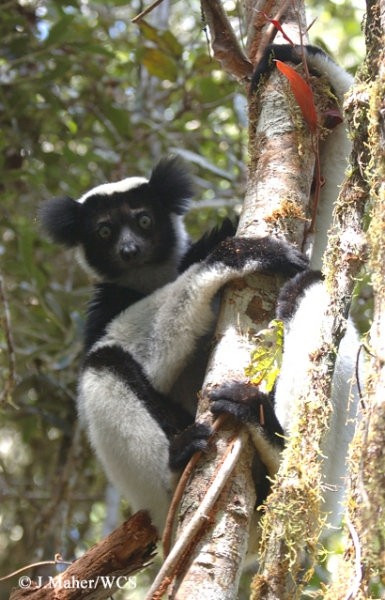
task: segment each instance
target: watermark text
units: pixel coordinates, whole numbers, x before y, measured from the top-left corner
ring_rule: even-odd
[[[99,587],[106,589],[112,589],[114,588],[123,589],[123,588],[132,590],[136,588],[136,577],[132,576],[127,576],[99,575],[90,579],[78,579],[74,576],[68,577],[63,577],[59,575],[54,577],[52,576],[45,577],[39,576],[34,579],[24,575],[19,578],[18,583],[20,588],[25,589],[33,587],[45,587],[53,589],[95,589]]]

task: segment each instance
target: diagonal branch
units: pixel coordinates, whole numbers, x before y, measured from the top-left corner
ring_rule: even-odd
[[[139,511],[113,531],[109,536],[93,546],[63,572],[52,578],[44,585],[36,583],[28,577],[18,579],[20,588],[16,588],[11,592],[10,600],[78,600],[87,596],[87,600],[105,600],[129,581],[129,576],[150,563],[155,553],[155,546],[158,536],[157,531],[151,522],[148,513],[144,511]],[[21,585],[23,580],[30,583],[26,586]]]
[[[221,64],[224,71],[225,71],[240,81],[246,80],[250,78],[252,74],[252,64],[243,52],[240,46],[222,5],[221,0],[201,0],[201,9],[210,31],[211,39],[211,44],[214,56]]]

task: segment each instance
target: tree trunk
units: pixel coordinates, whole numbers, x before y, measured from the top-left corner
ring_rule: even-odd
[[[280,232],[293,242],[303,244],[304,220],[294,218],[306,213],[313,178],[314,162],[313,140],[306,126],[298,129],[298,114],[293,118],[293,108],[288,100],[287,85],[274,73],[259,100],[250,97],[250,136],[249,147],[251,159],[245,200],[238,235],[259,236]],[[231,478],[212,512],[207,515],[208,525],[180,574],[171,595],[179,600],[199,598],[232,600],[236,597],[239,579],[248,543],[248,532],[254,515],[255,493],[250,468],[254,448],[249,439]],[[230,379],[245,380],[245,369],[250,362],[251,353],[256,345],[255,333],[266,328],[275,314],[276,297],[282,282],[277,277],[258,275],[233,285],[225,294],[216,337],[220,340],[214,351],[205,380],[200,408],[200,419],[211,419],[204,393],[213,385]],[[189,484],[181,510],[181,532],[204,496],[207,484],[220,464],[230,438],[239,435],[233,425],[228,422],[217,438],[215,452],[200,464]],[[287,12],[284,22],[292,40],[298,44],[302,38],[299,29],[306,31],[303,10],[301,14]],[[291,233],[282,229],[284,221],[280,216],[288,212],[288,205],[293,214]],[[232,64],[243,65],[244,61],[226,60],[227,69]],[[222,21],[222,39],[229,39],[234,48],[234,37],[223,35],[224,26]],[[277,3],[276,7],[270,7],[269,14],[276,14],[281,3]],[[215,3],[204,3],[205,10],[210,11]],[[274,475],[278,462],[271,466],[270,476]],[[250,9],[250,14],[254,20],[256,13]],[[259,441],[263,453],[263,440]],[[286,43],[281,38],[277,43]]]
[[[366,193],[371,202],[371,222],[368,232],[370,248],[369,270],[371,274],[374,297],[374,309],[373,322],[370,332],[370,353],[369,373],[362,401],[362,420],[352,444],[350,460],[351,484],[346,531],[348,545],[334,582],[329,587],[325,596],[329,600],[350,598],[361,599],[377,596],[378,577],[382,583],[385,573],[384,551],[385,543],[385,358],[385,174],[384,148],[385,144],[383,108],[385,104],[385,64],[384,55],[385,33],[385,0],[368,0],[366,28],[367,59],[360,72],[357,93],[351,97],[352,116],[358,148],[355,170],[361,177],[359,185]]]

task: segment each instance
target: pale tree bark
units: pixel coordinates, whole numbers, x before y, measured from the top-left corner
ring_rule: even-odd
[[[385,571],[385,152],[384,112],[385,102],[385,0],[367,0],[367,18],[365,27],[367,56],[365,63],[360,71],[356,94],[351,99],[352,118],[361,151],[357,152],[356,170],[361,176],[360,186],[366,185],[370,197],[371,223],[367,232],[370,251],[369,270],[372,280],[374,299],[374,315],[368,343],[369,364],[366,385],[362,400],[362,420],[352,444],[350,460],[351,481],[346,532],[348,544],[334,583],[330,586],[325,595],[328,600],[351,599],[366,599],[377,595],[372,586],[384,581]]]
[[[345,316],[348,311],[356,277],[365,259],[365,238],[362,228],[363,218],[368,195],[367,188],[360,175],[359,168],[353,165],[351,173],[343,187],[335,207],[334,222],[330,233],[325,262],[325,283],[330,293],[330,303],[322,325],[323,333],[321,344],[310,356],[306,377],[303,382],[303,391],[300,397],[293,399],[293,415],[290,431],[272,492],[269,496],[263,526],[260,569],[252,584],[252,600],[290,599],[299,597],[301,586],[312,574],[313,562],[316,558],[318,541],[324,525],[324,519],[320,512],[321,491],[322,443],[330,426],[332,414],[329,400],[331,381],[338,344],[345,330]],[[303,552],[306,548],[310,569],[303,573]],[[362,147],[362,139],[356,138],[352,156]]]
[[[259,99],[250,100],[250,162],[246,195],[238,235],[263,236],[267,234],[280,234],[301,246],[303,240],[314,167],[314,151],[313,140],[306,125],[298,126],[301,119],[299,109],[289,100],[288,87],[278,75],[273,74]],[[171,593],[172,598],[217,598],[223,600],[235,598],[243,561],[247,548],[250,523],[254,516],[255,495],[250,466],[254,448],[244,431],[240,432],[228,421],[216,438],[215,448],[197,468],[187,490],[180,513],[181,533],[204,497],[208,486],[220,464],[227,447],[233,438],[241,439],[244,449],[232,476],[211,513],[207,514],[207,527],[180,570]],[[204,384],[198,419],[211,421],[205,394],[211,386],[230,379],[245,380],[244,370],[250,362],[251,351],[256,346],[255,333],[267,327],[274,314],[277,294],[282,283],[277,277],[264,275],[251,277],[233,286],[225,295],[216,335],[219,342],[214,351]],[[219,60],[223,62],[226,42],[228,51],[234,50],[233,60],[226,57],[223,65],[226,70],[234,69],[234,75],[242,81],[244,74],[244,68],[248,63],[241,55],[233,35],[225,30],[229,25],[218,2],[202,2],[208,25],[220,13],[221,26],[213,29],[214,52],[220,48]],[[297,44],[304,40],[306,29],[303,7],[299,1],[294,9],[286,4],[286,14],[282,15],[282,2],[260,4],[248,2],[248,13],[253,21],[247,28],[255,34],[259,33],[258,22],[269,28],[255,9],[257,5],[274,17],[279,16],[292,41]],[[279,460],[269,466],[270,476],[275,474]],[[259,437],[259,451],[264,455],[263,438]],[[275,40],[280,43],[286,42],[279,36]],[[147,598],[156,597],[151,591]]]
[[[362,221],[367,193],[357,171],[353,170],[337,206],[333,235],[328,250],[327,287],[332,290],[329,310],[325,318],[323,340],[318,352],[309,358],[309,370],[304,393],[294,401],[293,435],[287,445],[272,494],[268,501],[263,533],[261,568],[253,583],[252,598],[292,598],[300,593],[298,581],[304,547],[313,558],[323,523],[319,513],[321,494],[321,444],[330,423],[330,388],[336,348],[344,330],[344,320],[352,293],[354,277],[362,264],[364,241],[362,233]],[[246,198],[239,231],[240,235],[284,234],[289,240],[302,244],[304,232],[304,222],[314,166],[311,136],[303,128],[299,144],[297,127],[292,122],[292,106],[288,107],[286,94],[280,94],[278,79],[273,76],[260,99],[260,106],[250,103],[250,152],[251,160]],[[247,532],[253,513],[252,483],[249,472],[252,449],[249,441],[233,475],[215,508],[207,517],[210,525],[180,572],[171,596],[179,599],[199,597],[228,599],[236,597],[241,562],[247,545]],[[209,367],[204,389],[228,379],[242,379],[252,343],[252,332],[265,327],[272,316],[279,283],[268,276],[248,279],[249,287],[238,285],[226,294],[218,326],[218,336],[220,340]],[[230,438],[238,434],[231,428],[219,436],[216,446],[216,457],[209,456],[207,464],[201,464],[190,484],[181,513],[184,526],[204,495],[207,485]],[[252,2],[247,2],[247,9],[254,22],[249,25],[250,38],[248,48],[252,58],[259,52],[252,35],[258,37],[257,24]],[[286,31],[295,43],[304,41],[298,30],[298,19],[292,19],[298,35],[286,26],[287,19],[279,15]],[[283,214],[287,217],[288,206],[292,212],[290,230],[282,230]],[[201,417],[207,418],[207,404],[202,398]],[[238,61],[237,78],[242,79],[243,60]],[[277,16],[271,3],[267,3],[270,15]],[[224,66],[228,71],[233,63],[227,57]],[[258,316],[249,322],[244,315]],[[257,448],[263,457],[263,447]],[[232,359],[229,363],[229,347]]]
[[[301,585],[310,578],[324,521],[320,513],[322,451],[322,442],[329,428],[332,416],[329,400],[331,380],[337,348],[346,326],[346,315],[348,311],[356,277],[363,265],[366,254],[366,242],[363,224],[369,196],[368,183],[365,174],[367,165],[364,158],[368,137],[360,124],[367,109],[367,92],[358,85],[350,94],[347,106],[347,116],[354,134],[350,173],[345,182],[335,207],[333,225],[330,232],[324,267],[325,283],[330,293],[330,302],[323,324],[323,336],[320,346],[309,359],[308,375],[304,381],[304,390],[299,398],[293,398],[293,419],[290,433],[271,495],[268,500],[264,519],[260,569],[252,584],[252,600],[291,599],[300,595]],[[383,307],[383,288],[384,280],[383,241],[378,234],[383,224],[383,219],[376,228],[378,253],[378,281],[382,281],[381,298],[378,302],[378,329],[384,336]],[[342,570],[340,582],[323,596],[334,600],[357,597],[349,594],[349,581],[346,570]],[[362,466],[362,460],[359,455],[363,439],[361,435],[356,445],[355,461]],[[306,548],[310,569],[303,571],[303,553]],[[384,428],[380,443],[376,446],[384,459]],[[377,467],[372,466],[377,474],[383,477],[384,469],[379,460]],[[375,388],[384,403],[384,387],[378,386],[380,376]],[[383,338],[382,349],[378,349],[376,355],[377,364],[384,356]],[[376,489],[384,493],[384,478],[380,484],[377,476]],[[383,174],[376,179],[378,199],[380,195],[379,181],[383,181]],[[371,526],[373,533],[377,527],[373,510]],[[385,506],[376,500],[372,507]],[[382,426],[385,416],[382,411]]]

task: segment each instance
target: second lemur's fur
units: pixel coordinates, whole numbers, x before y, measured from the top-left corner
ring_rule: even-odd
[[[283,361],[275,392],[275,412],[279,422],[286,435],[290,435],[293,414],[292,401],[301,395],[305,371],[310,368],[312,355],[320,344],[324,316],[329,300],[329,295],[319,273],[308,271],[300,274],[284,285],[278,300],[277,317],[283,321],[285,326]],[[329,431],[322,450],[325,459],[323,467],[324,509],[332,523],[337,524],[341,508],[341,493],[345,486],[344,477],[346,469],[345,462],[349,443],[353,436],[358,400],[357,390],[353,383],[358,347],[358,337],[352,321],[348,320],[346,333],[340,344],[333,377],[331,398],[332,412]],[[310,266],[315,269],[321,269],[334,207],[344,177],[351,146],[345,123],[339,121],[320,144],[320,175],[323,182],[321,189],[315,225],[315,233],[310,259]],[[296,64],[305,59],[311,73],[325,76],[329,82],[341,113],[345,94],[353,83],[353,78],[318,47],[308,46],[272,45],[267,48],[261,61],[256,67],[251,86],[252,94],[256,92],[264,76],[274,66],[272,58]]]
[[[348,137],[345,123],[341,121],[337,124],[333,123],[332,131],[320,142],[320,174],[322,183],[315,224],[315,234],[311,250],[310,265],[312,269],[321,269],[323,257],[327,242],[329,229],[332,221],[332,213],[347,166],[351,147],[351,143]],[[255,70],[251,85],[251,92],[256,93],[264,77],[275,66],[273,59],[296,64],[301,63],[304,57],[311,73],[325,76],[328,80],[335,96],[336,102],[341,114],[345,94],[353,84],[353,77],[332,60],[326,53],[316,46],[308,45],[303,47],[299,46],[272,44],[266,48],[262,58]]]

